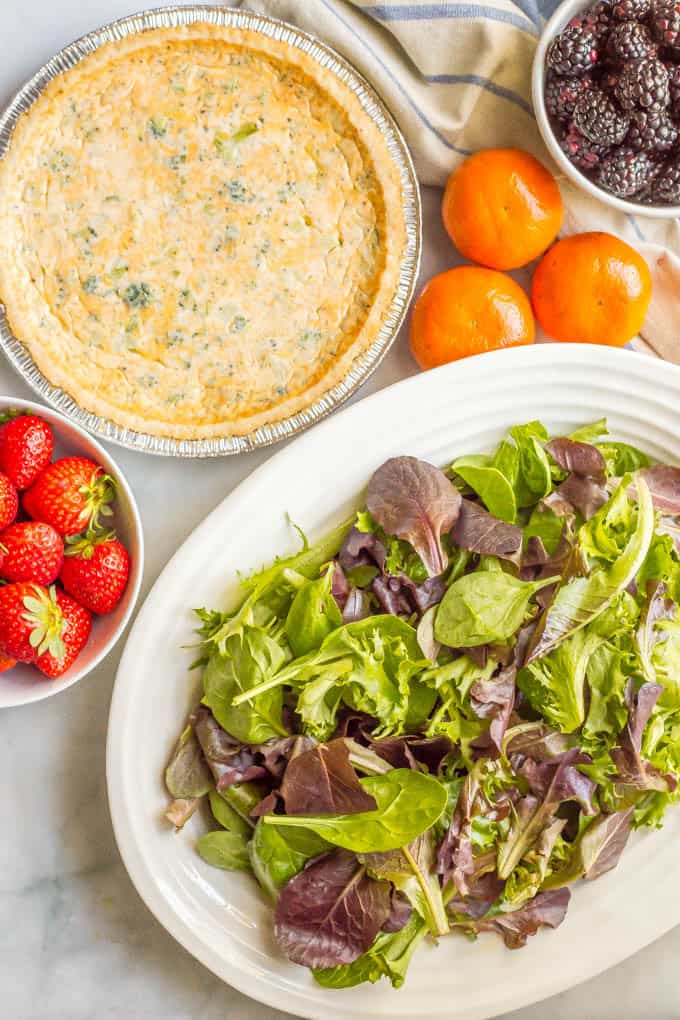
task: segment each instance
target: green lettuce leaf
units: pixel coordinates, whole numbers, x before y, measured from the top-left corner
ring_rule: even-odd
[[[563,733],[572,733],[583,724],[585,717],[585,678],[589,661],[602,639],[596,635],[588,634],[583,628],[563,642],[548,655],[531,663],[518,674],[517,683],[534,710],[540,714],[547,722]]]
[[[388,978],[394,988],[399,988],[403,985],[408,967],[413,954],[427,932],[427,926],[415,911],[408,923],[397,933],[380,933],[368,951],[352,963],[325,969],[314,969],[312,973],[316,981],[324,987],[337,989],[353,987],[364,982],[374,983],[383,977]]]

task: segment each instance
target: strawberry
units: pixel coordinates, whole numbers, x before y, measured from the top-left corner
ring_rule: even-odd
[[[13,659],[0,654],[0,673],[6,672],[12,668],[16,665],[16,660]]]
[[[115,533],[109,532],[98,536],[94,535],[75,536],[67,539],[66,553],[61,572],[61,581],[65,590],[83,606],[92,612],[99,615],[111,612],[119,602],[127,584],[130,562],[126,549],[115,537]]]
[[[21,491],[28,488],[50,462],[53,452],[53,437],[51,429],[47,422],[35,415],[17,415],[11,412],[6,416],[0,417],[0,457],[0,469],[6,474],[17,489]]]
[[[113,479],[104,473],[103,469],[94,462],[86,458],[74,456],[59,459],[45,468],[24,495],[22,504],[31,518],[50,524],[62,535],[72,535],[96,526],[100,514],[104,516],[112,514],[111,504],[115,495]]]
[[[18,512],[19,502],[17,490],[8,477],[4,474],[0,472],[0,530],[3,530],[15,520]]]
[[[26,583],[12,583],[0,588],[0,654],[24,662],[34,662],[38,656],[50,648],[57,655],[63,651],[61,636],[63,618],[54,587],[49,590],[43,586]]]
[[[61,634],[60,635],[61,649],[55,651],[50,647],[36,658],[35,664],[42,673],[51,678],[59,677],[69,669],[87,642],[90,634],[92,620],[89,612],[81,606],[69,594],[57,589],[56,600],[62,616]]]
[[[50,585],[57,577],[61,569],[64,555],[64,544],[60,535],[51,525],[40,522],[28,521],[11,525],[0,534],[0,576],[11,582],[33,582],[43,585]]]

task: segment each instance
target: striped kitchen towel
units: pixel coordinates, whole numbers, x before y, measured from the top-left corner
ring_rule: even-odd
[[[552,162],[538,131],[531,107],[531,67],[536,44],[545,18],[549,16],[559,0],[458,0],[449,3],[426,0],[393,0],[389,3],[377,3],[372,0],[246,0],[240,5],[287,20],[321,37],[347,57],[376,87],[397,119],[409,143],[422,184],[443,186],[449,174],[467,155],[484,147],[510,146],[528,149],[556,173],[566,205],[564,233],[588,230],[608,230],[635,245],[646,257],[654,274],[654,298],[643,334],[647,350],[680,364],[680,223],[677,219],[659,220],[618,213],[571,185]]]

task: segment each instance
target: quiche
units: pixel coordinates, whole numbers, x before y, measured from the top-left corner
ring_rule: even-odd
[[[54,78],[19,121],[0,170],[0,297],[11,329],[49,381],[71,395],[81,407],[123,427],[163,437],[196,439],[243,435],[303,410],[344,379],[355,360],[373,345],[398,290],[406,238],[400,175],[383,135],[347,84],[301,49],[248,29],[199,23],[190,26],[154,29],[109,42]]]

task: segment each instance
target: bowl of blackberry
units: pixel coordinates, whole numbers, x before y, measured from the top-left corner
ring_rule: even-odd
[[[597,198],[627,213],[669,218],[680,215],[680,0],[601,0],[589,4],[579,0],[565,0],[548,21],[538,46],[533,69],[533,101],[539,127],[551,154],[571,180]]]

